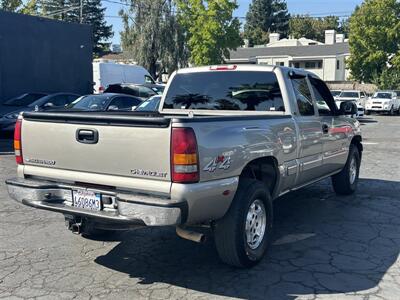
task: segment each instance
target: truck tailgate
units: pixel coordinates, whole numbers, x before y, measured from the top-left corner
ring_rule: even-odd
[[[166,187],[159,192],[169,192],[170,184],[170,137],[171,131],[168,119],[160,118],[152,120],[145,117],[139,117],[85,113],[60,114],[54,113],[26,113],[24,117],[22,128],[22,145],[25,168],[24,173],[29,175],[30,171],[33,175],[47,177],[46,174],[51,174],[51,179],[66,179],[73,175],[77,176],[76,181],[94,184],[104,184],[105,179],[109,176],[109,185],[114,186],[116,182],[121,182],[115,187],[145,189],[154,184],[140,184],[146,180],[166,183],[161,185]],[[97,136],[95,142],[90,139],[93,132]]]

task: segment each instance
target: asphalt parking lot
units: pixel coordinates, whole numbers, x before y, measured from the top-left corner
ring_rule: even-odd
[[[4,180],[15,175],[14,158],[11,154],[11,139],[0,138],[0,298],[15,299],[184,299],[220,299],[224,298],[261,299],[400,299],[400,117],[372,116],[362,122],[365,148],[358,192],[351,197],[336,197],[328,180],[286,196],[275,203],[275,230],[274,243],[266,257],[258,266],[249,270],[240,270],[224,265],[219,260],[211,238],[203,245],[181,239],[175,235],[173,228],[153,228],[121,233],[107,242],[87,239],[70,233],[65,227],[63,215],[27,208],[13,201],[7,195]]]

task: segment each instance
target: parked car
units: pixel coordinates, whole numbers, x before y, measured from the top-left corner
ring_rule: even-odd
[[[204,233],[195,230],[196,226],[212,228],[218,253],[224,262],[238,267],[252,267],[261,260],[273,237],[273,201],[280,196],[326,178],[332,177],[333,188],[339,195],[348,195],[356,192],[363,148],[359,122],[344,115],[356,113],[356,106],[351,102],[343,102],[338,109],[326,84],[314,74],[304,70],[273,66],[235,65],[231,66],[208,66],[179,70],[173,75],[160,104],[160,114],[135,114],[124,112],[116,114],[101,112],[46,112],[24,113],[18,121],[15,133],[16,159],[18,166],[17,178],[6,180],[8,191],[12,198],[28,206],[65,214],[67,227],[76,233],[94,233],[98,230],[131,228],[149,226],[175,226],[178,236],[197,242],[204,241]],[[268,96],[264,93],[257,97],[251,92],[247,98],[239,91],[251,89],[269,91]]]
[[[363,117],[365,111],[364,107],[366,99],[366,93],[358,90],[348,90],[346,91],[342,91],[339,96],[335,98],[336,103],[339,108],[340,104],[345,101],[353,101],[356,103],[357,107],[357,112],[356,117]]]
[[[339,97],[342,91],[340,90],[331,90],[331,93],[334,99],[336,100],[337,97]]]
[[[0,117],[0,129],[3,131],[14,131],[15,123],[20,113],[26,111],[42,111],[52,109],[65,107],[80,96],[78,94],[68,93],[55,93],[48,95],[44,96],[33,102],[27,105],[23,106],[18,106],[18,109],[14,110]]]
[[[113,84],[108,86],[106,90],[103,92],[108,93],[118,93],[130,95],[141,98],[143,100],[145,100],[151,97],[151,96],[158,95],[163,93],[165,87],[163,86],[152,84],[141,85],[139,84]]]
[[[94,62],[93,67],[94,91],[96,93],[100,93],[104,92],[107,87],[112,84],[122,83],[149,84],[153,84],[156,82],[154,80],[146,69],[140,66],[134,65],[121,64],[106,62]]]
[[[77,99],[65,108],[68,109],[86,111],[115,111],[120,110],[131,111],[137,106],[142,103],[142,99],[140,98],[128,95],[112,93],[105,93],[101,94],[96,94],[83,96]]]
[[[0,117],[10,112],[17,110],[21,107],[25,107],[35,101],[47,95],[47,93],[38,93],[34,92],[36,93],[26,93],[12,98],[7,100],[0,104]]]
[[[162,97],[163,96],[157,95],[155,96],[153,96],[143,102],[138,106],[136,107],[135,111],[150,112],[154,112],[158,111],[160,102]]]
[[[377,91],[371,98],[367,100],[366,105],[366,113],[368,116],[371,112],[380,113],[387,113],[391,115],[395,113],[400,114],[400,100],[397,95],[394,91]]]

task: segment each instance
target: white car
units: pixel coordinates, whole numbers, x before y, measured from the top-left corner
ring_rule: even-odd
[[[400,114],[400,99],[397,98],[397,94],[393,91],[377,91],[371,98],[367,100],[365,108],[366,109],[366,113],[368,116],[371,112],[382,113],[387,113],[391,115],[395,113]]]
[[[336,100],[340,95],[342,91],[340,90],[331,90],[331,93],[334,99]]]
[[[335,98],[335,101],[338,107],[339,108],[340,108],[340,104],[345,101],[353,101],[356,103],[358,111],[356,116],[359,117],[363,117],[364,115],[364,107],[366,99],[366,95],[365,92],[357,90],[349,90],[345,91],[342,91],[339,96]]]

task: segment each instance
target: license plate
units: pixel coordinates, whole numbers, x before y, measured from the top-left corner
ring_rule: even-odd
[[[90,191],[84,190],[75,190],[72,192],[73,198],[73,206],[79,208],[87,209],[89,210],[100,211],[101,209],[101,194]]]

